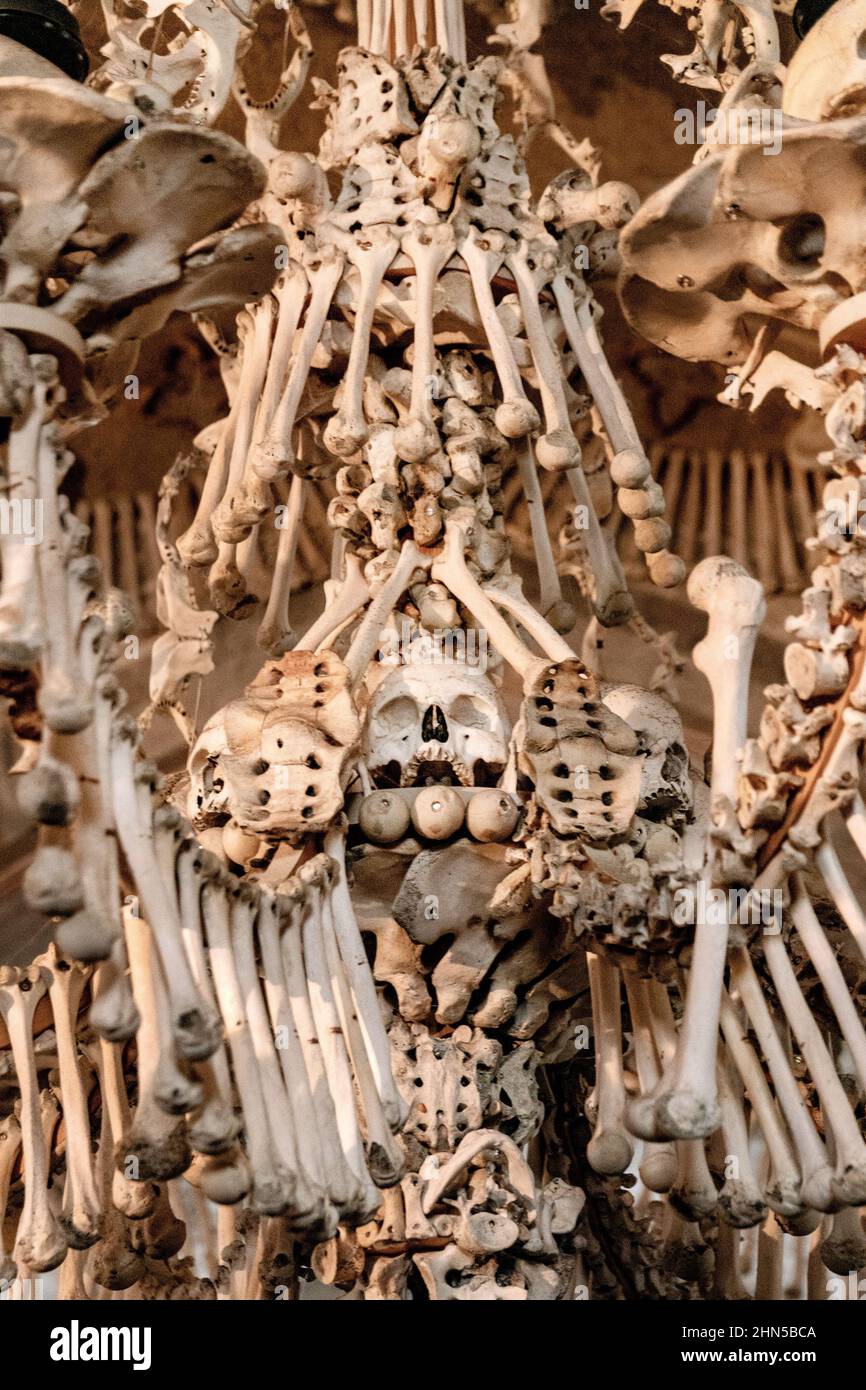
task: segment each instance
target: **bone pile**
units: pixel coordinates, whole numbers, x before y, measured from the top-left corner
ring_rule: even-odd
[[[851,306],[807,272],[830,186],[780,240],[803,299],[716,295],[727,226],[747,217],[751,187],[779,167],[748,144],[713,151],[644,206],[549,114],[536,6],[518,7],[496,36],[509,56],[467,61],[461,5],[375,4],[360,10],[357,45],[341,52],[334,86],[313,84],[326,129],[316,155],[282,149],[278,127],[305,85],[312,52],[300,12],[286,11],[292,49],[272,101],[254,101],[242,72],[255,56],[257,10],[248,4],[180,6],[157,53],[146,22],[108,9],[97,93],[51,75],[57,129],[83,108],[101,134],[64,186],[48,181],[58,231],[46,252],[44,187],[28,233],[28,187],[3,210],[8,285],[0,302],[8,496],[46,506],[41,546],[4,537],[0,648],[20,754],[20,803],[38,830],[24,895],[53,925],[54,944],[27,967],[1,967],[0,1274],[6,1283],[58,1271],[58,1297],[293,1298],[310,1275],[351,1301],[729,1297],[822,1296],[822,1279],[866,1265],[859,1208],[866,1204],[866,1162],[858,1110],[866,1082],[866,1041],[859,1013],[866,924],[826,822],[837,811],[866,853],[866,810],[858,794],[863,576],[858,530],[837,523],[860,498],[864,360],[850,342]],[[641,334],[685,355],[716,355],[732,368],[727,399],[781,386],[827,408],[829,482],[814,544],[817,566],[755,739],[746,728],[751,661],[765,611],[762,585],[735,559],[712,555],[691,569],[686,594],[708,623],[691,656],[711,690],[713,733],[710,785],[690,768],[680,715],[662,695],[606,681],[568,641],[582,593],[593,631],[626,623],[647,639],[605,526],[613,494],[656,585],[682,582],[661,491],[601,344],[591,282],[623,257],[623,307]],[[100,599],[86,530],[59,492],[71,437],[172,308],[192,309],[220,361],[229,407],[166,476],[156,511],[158,637],[144,722],[166,709],[190,745],[185,772],[164,778],[145,756],[113,666],[131,615],[117,592]],[[782,92],[773,11],[759,4],[716,7],[719,34],[700,51],[732,101],[773,103]],[[322,616],[298,634],[290,607],[311,481],[333,479],[331,564]],[[856,167],[861,121],[821,114],[785,129],[784,154],[796,170],[829,140],[846,169]],[[242,690],[223,691],[213,657],[213,633],[253,617],[263,665]],[[538,601],[528,598],[510,560],[505,483],[516,475],[529,511]],[[574,164],[533,199],[522,153],[545,133]],[[687,275],[672,239],[670,207],[707,186]],[[538,467],[569,497],[568,553],[557,561],[544,513]],[[821,336],[828,362],[815,371],[782,351],[781,324]],[[211,129],[232,94],[245,117],[247,150]],[[520,142],[496,123],[498,88],[516,84]],[[199,729],[189,691],[193,677],[222,701]],[[207,468],[193,520],[178,524],[190,469]],[[130,147],[153,176],[133,198]],[[754,912],[774,889],[784,905],[769,921]],[[842,277],[856,258],[842,245],[832,265]],[[517,681],[517,719],[507,715],[507,681]],[[103,146],[131,118],[137,134]],[[28,75],[18,102],[47,79]]]

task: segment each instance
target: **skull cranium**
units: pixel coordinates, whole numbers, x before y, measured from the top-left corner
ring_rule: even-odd
[[[495,784],[507,758],[509,726],[505,710],[493,682],[475,665],[445,657],[438,660],[435,653],[394,668],[381,680],[370,701],[363,737],[363,754],[374,780],[380,785],[414,786],[444,782],[466,786]]]

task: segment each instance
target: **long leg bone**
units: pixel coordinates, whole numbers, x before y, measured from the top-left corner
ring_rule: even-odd
[[[348,457],[357,452],[369,436],[363,406],[363,383],[367,366],[376,300],[383,277],[398,251],[398,242],[391,229],[379,223],[366,229],[356,238],[348,237],[346,243],[347,254],[358,272],[359,279],[352,344],[348,363],[342,385],[341,403],[338,411],[329,421],[323,435],[323,442],[329,451],[341,457]]]
[[[782,1007],[800,1046],[821,1101],[823,1114],[832,1131],[836,1158],[836,1170],[833,1182],[833,1191],[838,1200],[847,1205],[862,1205],[866,1200],[866,1150],[859,1126],[817,1023],[804,999],[782,938],[771,933],[763,937],[764,954]]]
[[[289,609],[292,579],[299,532],[302,524],[305,480],[296,475],[292,480],[285,523],[280,532],[270,591],[265,613],[257,634],[257,643],[274,657],[291,648],[294,637],[290,624]]]
[[[46,992],[47,973],[35,964],[20,972],[8,966],[0,968],[0,1010],[8,1031],[21,1097],[21,1122],[25,1194],[17,1232],[14,1255],[16,1261],[37,1274],[55,1268],[62,1262],[68,1243],[48,1200],[49,1175],[40,1114],[40,1095],[33,1048],[33,1018],[37,1004]]]
[[[244,1119],[245,1139],[253,1175],[252,1202],[256,1210],[269,1214],[279,1214],[289,1205],[291,1194],[289,1179],[276,1153],[248,1021],[244,1012],[243,999],[231,947],[229,886],[212,877],[204,886],[202,896],[205,926],[211,971],[231,1053]]]
[[[299,1161],[295,1121],[277,1057],[256,965],[253,930],[258,905],[251,891],[239,890],[233,897],[231,916],[231,938],[236,972],[257,1064],[275,1148],[291,1180],[291,1199],[288,1210],[292,1221],[299,1229],[317,1224],[319,1216],[315,1193]]]
[[[514,358],[507,333],[497,313],[490,282],[504,260],[504,244],[498,250],[494,248],[494,235],[483,236],[471,227],[465,239],[460,243],[459,252],[469,271],[474,295],[503,396],[503,403],[496,409],[495,422],[498,430],[507,438],[521,438],[538,428],[539,422],[537,411],[525,394],[519,370]]]
[[[332,827],[324,836],[324,850],[331,858],[335,866],[330,898],[336,939],[365,1048],[388,1124],[396,1132],[407,1118],[408,1109],[398,1092],[392,1076],[390,1047],[377,994],[349,892],[345,859],[345,833],[341,827]]]
[[[276,897],[262,893],[257,919],[257,933],[263,968],[263,982],[273,1036],[278,1042],[277,1049],[295,1132],[298,1165],[319,1202],[318,1227],[320,1238],[325,1239],[336,1232],[335,1211],[328,1201],[324,1154],[314,1102],[297,1025],[289,999],[280,944],[280,902]]]
[[[204,1102],[200,1109],[188,1119],[190,1141],[194,1150],[207,1155],[225,1154],[233,1145],[240,1129],[234,1112],[231,1078],[224,1043],[209,1058],[197,1064],[197,1071],[204,1088]],[[217,1009],[205,954],[201,910],[201,892],[211,869],[205,867],[205,858],[194,839],[185,839],[178,850],[177,869],[182,940],[194,979],[210,1007]]]
[[[768,1191],[768,1200],[773,1209],[786,1216],[792,1216],[803,1210],[800,1198],[801,1177],[795,1157],[758,1058],[750,1044],[727,992],[722,997],[721,1024],[726,1046],[748,1096],[770,1156],[773,1182]]]
[[[323,325],[343,269],[344,257],[331,246],[324,250],[321,262],[312,271],[308,270],[311,286],[311,299],[306,312],[302,332],[294,353],[287,381],[271,423],[269,435],[262,448],[278,467],[292,462],[291,439],[298,407],[309,372],[313,355],[320,339]]]
[[[337,909],[333,892],[327,882],[321,895],[321,924],[325,958],[348,1052],[364,1120],[368,1169],[378,1187],[392,1187],[400,1180],[405,1166],[402,1154],[393,1140],[371,1063],[366,1039],[341,956],[334,921]],[[330,871],[334,877],[338,871],[335,866]]]
[[[171,1002],[173,1030],[179,1052],[189,1059],[202,1059],[215,1050],[220,1038],[219,1021],[202,997],[194,982],[180,936],[180,926],[155,853],[151,799],[148,768],[134,763],[135,727],[126,721],[117,721],[111,757],[115,817],[122,846],[133,873],[148,920],[152,925]]]
[[[75,1036],[80,998],[88,977],[88,971],[60,957],[52,946],[45,964],[50,978],[49,991],[56,1034],[66,1143],[67,1187],[61,1223],[71,1246],[80,1249],[87,1248],[100,1236],[101,1204],[95,1182],[87,1101],[79,1067]]]
[[[791,904],[791,914],[802,942],[814,966],[851,1054],[861,1089],[866,1093],[866,1037],[857,1007],[854,1002],[837,959],[818,920],[800,877]]]
[[[22,1129],[15,1114],[8,1114],[0,1124],[0,1293],[16,1278],[17,1267],[15,1262],[7,1252],[5,1246],[4,1225],[10,1186],[14,1167],[22,1143]]]
[[[439,449],[439,436],[433,420],[429,384],[434,375],[435,359],[433,336],[433,302],[437,276],[454,252],[454,233],[449,223],[431,225],[419,223],[402,238],[401,249],[411,257],[416,272],[414,353],[409,417],[398,428],[394,441],[399,456],[409,462],[421,462]]]
[[[282,933],[281,946],[288,1003],[300,1043],[316,1119],[316,1130],[321,1151],[323,1184],[330,1199],[345,1219],[365,1209],[366,1194],[360,1181],[348,1166],[338,1132],[335,1107],[312,1009],[302,943],[302,919],[305,912],[305,891],[297,884],[295,893],[282,900],[286,908],[286,925]]]
[[[713,698],[713,768],[711,785],[712,814],[718,817],[726,803],[736,803],[737,756],[745,741],[749,674],[757,633],[765,611],[763,591],[736,563],[716,556],[699,564],[689,578],[689,598],[709,615],[708,635],[694,648],[693,659],[710,684]],[[673,1137],[696,1137],[708,1134],[716,1127],[716,1057],[723,978],[727,955],[727,927],[710,920],[710,913],[698,912],[683,1022],[675,1061],[656,1101],[656,1120]],[[712,842],[707,866],[713,871]]]
[[[368,1174],[356,1109],[352,1073],[325,952],[322,922],[321,880],[327,867],[310,860],[299,873],[309,892],[302,921],[304,960],[308,979],[310,1003],[322,1052],[327,1079],[334,1099],[338,1132],[348,1166],[362,1189],[366,1207],[370,1214],[377,1209],[379,1198]]]
[[[599,955],[588,953],[587,960],[591,991],[596,1054],[596,1085],[597,1119],[587,1153],[588,1160],[596,1172],[607,1174],[623,1173],[631,1161],[634,1148],[624,1127],[625,1097],[622,1058],[620,1003],[620,978],[616,967]]]
[[[117,1137],[116,1165],[133,1181],[160,1180],[180,1175],[189,1163],[190,1154],[185,1123],[158,1100],[158,1088],[164,1099],[171,1099],[175,1070],[166,1073],[166,1066],[174,1068],[174,1058],[165,1056],[160,1030],[156,975],[158,966],[148,923],[127,911],[124,922],[133,991],[141,1019],[137,1037],[138,1103],[129,1129]]]
[[[801,1176],[801,1200],[808,1206],[820,1211],[830,1211],[835,1205],[832,1169],[791,1069],[775,1023],[771,1015],[749,955],[744,948],[737,948],[731,952],[731,982],[743,1004],[763,1055],[766,1060],[777,1098],[797,1153]]]

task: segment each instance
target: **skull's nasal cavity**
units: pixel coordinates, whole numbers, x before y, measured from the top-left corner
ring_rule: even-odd
[[[431,705],[425,712],[422,723],[422,742],[438,741],[445,744],[449,737],[447,724],[442,709],[437,705]]]

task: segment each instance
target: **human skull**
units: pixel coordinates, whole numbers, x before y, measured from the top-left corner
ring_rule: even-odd
[[[435,654],[396,667],[384,677],[371,697],[363,734],[363,754],[372,777],[378,785],[420,786],[444,783],[468,786],[494,785],[507,760],[509,725],[503,704],[492,681],[475,665]]]
[[[638,755],[642,761],[638,810],[650,819],[664,817],[672,811],[686,816],[691,812],[693,801],[688,754],[685,747],[682,723],[678,713],[671,704],[659,695],[634,685],[602,686],[602,699],[605,706],[623,719],[638,735]]]
[[[193,749],[189,761],[191,781],[189,808],[194,825],[215,824],[230,814],[238,826],[265,838],[278,839],[325,828],[343,807],[343,780],[361,728],[349,690],[347,669],[333,653],[297,651],[266,664],[240,700],[230,703],[209,722]]]
[[[794,54],[785,74],[782,102],[783,113],[803,120],[815,121],[860,115],[866,111],[866,59],[864,55],[864,34],[866,27],[860,0],[836,0],[835,4],[815,23]]]

